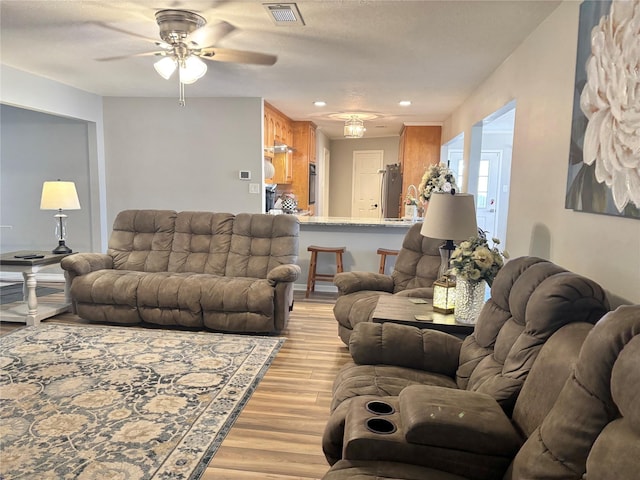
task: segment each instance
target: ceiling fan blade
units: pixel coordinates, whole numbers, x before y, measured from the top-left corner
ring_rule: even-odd
[[[225,21],[222,21],[212,25],[206,25],[196,30],[189,35],[188,39],[199,47],[205,45],[215,45],[223,38],[237,28]]]
[[[170,48],[170,46],[164,42],[162,42],[157,39],[150,38],[137,33],[122,29],[108,24],[103,22],[96,21],[92,22],[89,22],[100,27],[114,31],[145,40],[145,41],[153,43],[158,46],[162,48]]]
[[[268,54],[215,47],[210,47],[201,50],[200,56],[205,59],[209,60],[225,62],[249,64],[264,65],[271,65],[275,64],[277,60],[277,56]]]
[[[123,55],[110,57],[97,58],[96,61],[107,61],[120,60],[130,58],[148,56],[165,56],[167,52],[163,51],[155,51],[151,52],[143,52],[143,53]]]

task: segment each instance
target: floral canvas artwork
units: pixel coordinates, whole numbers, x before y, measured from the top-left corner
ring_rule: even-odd
[[[640,0],[584,1],[580,9],[577,57],[566,203],[566,208],[587,212],[614,215],[640,219]]]

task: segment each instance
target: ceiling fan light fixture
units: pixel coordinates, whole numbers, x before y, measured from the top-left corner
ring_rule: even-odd
[[[164,78],[168,80],[173,74],[177,67],[177,62],[172,56],[166,56],[154,63],[154,67],[158,74]]]
[[[180,81],[184,84],[193,84],[207,72],[207,65],[198,57],[194,55],[190,55],[184,60],[180,66]]]
[[[353,116],[345,122],[344,129],[344,138],[362,138],[365,130],[364,123],[361,119],[356,116]]]

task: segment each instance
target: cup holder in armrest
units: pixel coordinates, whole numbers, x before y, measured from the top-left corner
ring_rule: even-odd
[[[374,433],[383,434],[390,434],[396,432],[396,425],[392,422],[387,419],[383,418],[374,417],[366,420],[365,424],[368,430]]]
[[[370,401],[364,406],[368,411],[372,413],[382,415],[387,415],[392,414],[396,411],[393,406],[387,403],[382,401],[374,400],[375,401]]]

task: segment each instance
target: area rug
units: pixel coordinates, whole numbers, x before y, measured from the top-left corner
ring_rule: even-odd
[[[5,285],[0,287],[0,304],[2,305],[22,301],[23,299],[23,283],[17,283],[10,285]],[[59,293],[63,291],[63,289],[36,286],[36,296],[41,297],[55,293]]]
[[[42,325],[22,328],[0,338],[0,478],[52,480],[65,479],[156,479],[169,480],[199,478],[284,342],[281,338],[271,337],[97,326]]]

